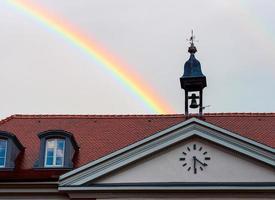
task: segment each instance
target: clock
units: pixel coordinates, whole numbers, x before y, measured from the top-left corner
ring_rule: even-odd
[[[185,150],[182,152],[183,156],[179,158],[179,160],[184,168],[189,172],[192,172],[197,175],[198,171],[204,171],[208,164],[211,159],[211,158],[208,151],[201,146],[196,144],[192,144],[185,147]]]

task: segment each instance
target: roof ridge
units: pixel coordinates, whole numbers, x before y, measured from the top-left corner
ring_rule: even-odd
[[[165,118],[169,117],[174,118],[181,118],[185,116],[184,114],[114,114],[110,115],[106,114],[92,114],[94,115],[88,114],[15,114],[3,119],[0,121],[0,125],[1,125],[12,119],[29,119],[38,118],[53,119],[62,118],[66,119],[71,118],[76,118],[85,119],[90,118],[94,119],[98,118],[102,119],[129,118],[151,118],[149,117],[156,118]],[[204,116],[211,117],[215,117],[219,116],[226,117],[238,116],[247,117],[275,117],[275,112],[222,112],[220,113],[205,113]],[[195,118],[198,115],[194,115]]]
[[[98,114],[100,115],[94,114],[96,115],[82,114],[75,114],[77,115],[71,114],[16,114],[9,117],[20,119],[24,119],[41,118],[94,118],[134,118],[138,117],[142,118],[142,117],[146,118],[151,117],[160,117],[158,118],[167,117],[182,117],[185,115],[181,114],[155,114],[157,115],[151,114],[121,114],[107,115],[109,114],[103,115]]]
[[[205,115],[209,117],[214,116],[219,116],[228,117],[237,116],[250,117],[265,116],[272,117],[274,116],[275,118],[275,112],[224,112],[220,113],[205,113]]]

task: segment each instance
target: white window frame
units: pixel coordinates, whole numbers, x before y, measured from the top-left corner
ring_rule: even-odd
[[[65,154],[65,146],[66,144],[65,139],[61,138],[48,138],[50,139],[46,139],[45,144],[45,151],[44,166],[49,168],[52,167],[62,167],[64,166]],[[53,164],[51,165],[47,165],[47,151],[48,153],[47,149],[48,149],[47,143],[48,141],[52,141],[53,140],[55,141],[55,145],[56,145],[54,148],[53,157]],[[58,140],[62,140],[64,144],[63,145],[63,157],[62,164],[60,165],[56,165],[57,150],[57,142]]]
[[[4,162],[4,164],[2,165],[0,165],[0,168],[5,168],[6,164],[7,156],[7,149],[8,143],[6,139],[0,139],[0,141],[4,141],[6,145],[5,148]]]

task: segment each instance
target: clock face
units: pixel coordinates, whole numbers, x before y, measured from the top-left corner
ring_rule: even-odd
[[[183,153],[182,151],[183,156],[179,158],[179,160],[184,168],[189,172],[194,172],[192,173],[196,174],[200,171],[201,172],[205,170],[205,169],[208,165],[211,158],[208,151],[206,149],[199,145],[194,143],[185,147]]]

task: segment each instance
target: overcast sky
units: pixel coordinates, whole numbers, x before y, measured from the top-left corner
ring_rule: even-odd
[[[35,0],[33,2],[50,10],[76,27],[124,62],[133,70],[177,113],[184,113],[184,92],[180,87],[179,78],[183,73],[183,65],[189,57],[187,50],[189,44],[186,40],[190,35],[190,30],[193,28],[198,41],[196,45],[198,50],[196,57],[201,62],[203,72],[207,77],[208,86],[205,90],[205,105],[211,105],[205,112],[275,112],[275,0],[269,0],[137,0]],[[0,87],[1,91],[0,106],[0,118],[15,114],[152,114],[152,111],[145,107],[142,101],[131,94],[127,88],[107,73],[93,59],[33,18],[15,9],[4,0],[0,4],[0,22],[1,26],[0,35]]]

